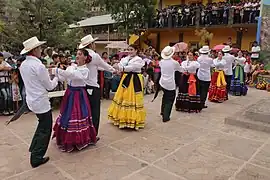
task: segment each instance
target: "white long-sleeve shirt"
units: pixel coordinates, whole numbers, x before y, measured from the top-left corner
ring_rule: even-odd
[[[200,66],[199,62],[195,61],[191,61],[187,60],[185,62],[184,60],[181,64],[183,69],[183,72],[191,73],[196,74],[197,69],[201,67]]]
[[[218,60],[220,59],[217,58],[213,60],[213,66],[214,66],[216,70],[224,70],[226,65],[226,63],[225,59]]]
[[[225,53],[225,55],[223,57],[226,62],[225,69],[224,68],[225,74],[226,75],[232,75],[233,73],[232,68],[234,67],[232,67],[235,60],[235,57],[232,55],[228,53]]]
[[[121,71],[128,72],[132,72],[141,73],[142,68],[145,64],[145,61],[141,58],[138,56],[132,57],[128,56],[126,57],[121,59],[120,63],[118,63],[119,69]]]
[[[235,61],[235,65],[239,65],[244,66],[246,61],[246,58],[244,57],[236,57]]]
[[[84,66],[70,66],[65,70],[60,69],[56,70],[56,75],[59,79],[59,80],[63,81],[67,81],[68,85],[72,86],[73,87],[85,87],[86,85],[86,80],[88,79],[89,73],[89,69],[85,66],[87,65],[82,65]]]
[[[86,82],[87,85],[99,88],[100,87],[98,83],[98,70],[102,70],[112,72],[116,71],[115,70],[115,69],[104,61],[100,56],[100,55],[96,53],[93,50],[89,49],[85,49],[90,53],[88,54],[92,57],[92,61],[86,65],[89,70],[89,74],[87,79]]]
[[[213,59],[211,58],[207,55],[202,55],[198,57],[197,61],[200,65],[200,67],[197,74],[199,80],[206,81],[211,81],[211,72],[210,70],[213,64]]]
[[[182,70],[182,69],[179,63],[171,58],[172,59],[161,60],[159,63],[159,64],[161,71],[161,77],[159,83],[164,89],[170,90],[174,90],[176,89],[175,78],[175,71],[177,71],[181,72]]]
[[[51,108],[50,102],[49,100],[48,91],[53,90],[58,84],[58,79],[56,76],[52,81],[50,78],[48,70],[46,68],[39,59],[33,56],[27,56],[25,61],[21,64],[20,68],[20,72],[25,86],[26,92],[26,101],[28,106],[30,110],[37,114],[40,114],[48,112]]]

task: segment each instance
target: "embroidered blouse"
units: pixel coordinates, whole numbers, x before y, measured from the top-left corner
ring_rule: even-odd
[[[68,85],[72,86],[73,87],[82,87],[86,86],[86,82],[85,82],[88,78],[89,74],[89,70],[86,65],[81,66],[77,66],[73,65],[74,66],[69,66],[66,70],[58,69],[56,69],[56,74],[59,78],[60,81],[67,81]]]
[[[213,60],[213,64],[216,70],[224,70],[225,69],[226,61],[225,59],[218,60],[220,59],[217,58]]]
[[[183,68],[183,72],[190,73],[191,73],[195,74],[198,68],[200,68],[200,64],[196,61],[192,61],[186,60],[187,61],[183,61],[181,64],[182,68]]]
[[[118,64],[119,68],[120,71],[129,72],[141,73],[141,70],[144,65],[145,65],[145,61],[141,58],[138,56],[132,57],[128,56],[126,57],[121,59],[120,63]]]

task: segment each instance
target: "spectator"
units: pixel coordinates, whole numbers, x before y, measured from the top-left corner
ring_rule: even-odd
[[[3,105],[4,109],[3,113],[4,115],[8,115],[9,110],[8,103],[10,95],[10,88],[9,79],[10,81],[9,73],[12,69],[12,68],[8,63],[4,61],[4,57],[2,53],[0,53],[0,92],[3,97]]]

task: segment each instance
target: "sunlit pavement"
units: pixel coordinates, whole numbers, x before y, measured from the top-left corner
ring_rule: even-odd
[[[107,111],[110,101],[102,100],[102,109],[100,133],[101,140],[96,145],[79,152],[69,153],[63,153],[58,150],[55,144],[55,140],[51,141],[47,154],[51,159],[48,163],[33,170],[29,163],[29,155],[28,148],[37,123],[36,117],[31,113],[24,115],[17,121],[6,127],[5,122],[9,117],[0,117],[0,179],[19,180],[62,180],[66,179],[75,180],[118,180],[122,179],[133,180],[247,180],[270,180],[270,134],[240,128],[224,124],[224,119],[235,112],[244,111],[248,106],[265,98],[269,98],[270,94],[265,91],[250,89],[247,97],[230,97],[230,101],[220,104],[208,103],[208,108],[199,114],[189,114],[173,111],[171,121],[167,123],[163,123],[159,114],[161,97],[157,98],[155,102],[151,102],[153,95],[145,96],[145,104],[147,111],[146,129],[137,131],[121,130],[111,124],[107,120]],[[58,116],[58,111],[54,111],[54,118]]]

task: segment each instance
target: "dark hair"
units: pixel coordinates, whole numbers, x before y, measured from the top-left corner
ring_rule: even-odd
[[[0,57],[4,57],[4,56],[0,51]]]
[[[223,57],[224,56],[224,52],[222,51],[217,52],[220,53],[218,52],[222,53]]]
[[[59,57],[59,55],[57,54],[53,54],[52,57],[53,60]]]
[[[186,54],[192,53],[193,56],[197,56],[196,55],[194,51],[188,51],[188,53]]]
[[[102,54],[102,58],[105,54],[109,55],[108,54],[107,52],[103,52]]]
[[[60,58],[65,57],[64,54],[62,54],[62,53],[58,55],[59,57]]]
[[[137,45],[133,44],[129,45],[129,47],[131,47],[135,49],[135,51],[136,49],[138,54],[139,52],[139,47]]]
[[[84,55],[85,56],[88,58],[85,60],[85,63],[90,63],[92,61],[92,57],[90,56],[88,51],[85,49],[80,49],[77,51],[81,51]]]

